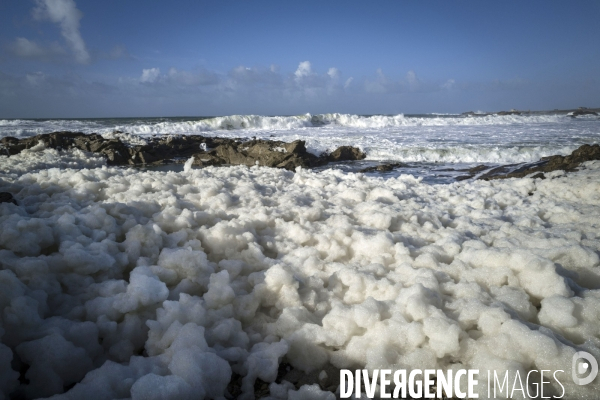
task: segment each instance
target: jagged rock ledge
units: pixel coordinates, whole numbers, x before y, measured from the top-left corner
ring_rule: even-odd
[[[267,140],[250,140],[213,137],[206,137],[198,135],[186,135],[151,138],[143,145],[128,145],[118,138],[107,139],[97,134],[86,134],[78,132],[55,132],[22,139],[7,137],[0,139],[0,154],[14,155],[37,145],[42,141],[47,148],[64,149],[75,148],[105,156],[108,165],[152,165],[174,163],[194,157],[194,165],[202,166],[219,165],[258,165],[293,170],[297,167],[314,167],[324,165],[330,162],[360,160],[367,156],[360,149],[349,146],[342,146],[331,153],[317,156],[307,152],[304,141],[298,140],[290,143]]]
[[[476,179],[489,180],[513,178],[520,178],[531,175],[531,177],[545,179],[544,173],[560,170],[568,172],[575,171],[580,164],[587,161],[600,160],[600,144],[594,144],[592,145],[586,144],[581,146],[570,154],[566,156],[556,155],[541,158],[539,161],[531,163],[511,164],[493,167],[482,165],[477,166],[465,171],[467,175],[460,176],[456,178],[457,180]]]

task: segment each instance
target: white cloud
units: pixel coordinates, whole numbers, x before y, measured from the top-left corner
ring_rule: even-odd
[[[338,81],[341,74],[337,68],[333,67],[329,68],[327,72],[323,74],[313,71],[310,61],[304,61],[299,63],[298,67],[294,73],[294,78],[297,88],[301,89],[302,95],[315,98],[321,95],[320,91],[325,90],[330,94],[331,94],[340,87]]]
[[[46,75],[41,72],[37,72],[35,73],[26,75],[26,80],[30,85],[35,86],[39,85],[45,81],[46,77]]]
[[[36,0],[37,7],[33,11],[35,19],[46,19],[59,25],[61,29],[61,33],[75,55],[77,62],[84,64],[90,62],[90,57],[80,33],[80,26],[79,22],[82,17],[82,13],[77,8],[74,0]]]
[[[34,42],[22,37],[18,37],[10,47],[14,54],[20,57],[24,58],[41,59],[63,54],[65,53],[64,49],[56,43],[53,43],[47,47],[42,46]]]
[[[158,68],[153,68],[149,69],[143,69],[142,74],[140,78],[140,82],[145,83],[151,83],[155,82],[158,78],[160,73],[160,69]]]
[[[191,88],[199,86],[205,86],[217,84],[219,81],[219,76],[214,72],[202,68],[189,71],[176,69],[178,68],[171,67],[167,73],[161,75],[161,72],[159,68],[142,69],[142,74],[139,79],[139,83],[147,83],[147,84],[160,82],[163,88],[169,87],[174,90],[179,89],[183,89],[187,87]]]
[[[351,77],[347,79],[344,85],[344,89],[347,89],[351,84],[354,78],[352,77]]]
[[[304,77],[308,76],[312,74],[311,65],[310,61],[303,61],[302,63],[301,61],[297,69],[294,74],[295,74],[297,80],[299,80]]]
[[[443,89],[450,90],[454,87],[455,83],[455,80],[453,79],[449,79],[441,86]]]
[[[337,68],[333,67],[331,69],[330,67],[327,73],[331,78],[332,79],[338,79],[340,75],[340,71]]]

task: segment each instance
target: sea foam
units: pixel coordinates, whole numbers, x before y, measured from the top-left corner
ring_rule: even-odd
[[[581,171],[566,175],[561,170],[547,174],[545,180],[531,178],[429,185],[408,174],[385,180],[331,170],[318,173],[299,169],[295,172],[259,167],[191,168],[179,173],[100,167],[77,169],[48,168],[85,162],[79,154],[39,149],[22,155],[21,163],[44,154],[46,169],[31,173],[12,165],[0,174],[0,190],[13,193],[19,204],[0,203],[0,387],[6,397],[16,390],[28,398],[76,399],[220,398],[234,374],[240,375],[241,398],[253,398],[255,380],[273,382],[282,361],[305,373],[334,368],[443,369],[480,369],[480,398],[486,396],[486,370],[503,371],[564,370],[561,381],[569,398],[594,399],[598,392],[598,379],[585,387],[571,381],[571,357],[581,349],[600,359],[598,306],[600,298],[600,236],[600,162],[587,163]],[[335,398],[315,385],[295,386],[285,381],[270,386],[270,399]],[[546,395],[562,393],[556,382],[545,385]],[[28,366],[21,382],[17,369]]]

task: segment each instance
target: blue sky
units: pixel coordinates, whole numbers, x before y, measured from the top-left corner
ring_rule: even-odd
[[[0,3],[0,118],[62,117],[184,116],[244,114],[287,114],[337,112],[365,114],[380,113],[460,112],[472,110],[545,109],[600,106],[600,1],[375,1],[213,1],[162,1],[6,0]]]

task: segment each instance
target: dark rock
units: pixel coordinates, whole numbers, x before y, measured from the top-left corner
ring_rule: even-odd
[[[160,160],[160,157],[153,152],[143,151],[145,150],[130,149],[129,152],[131,155],[131,159],[128,161],[132,164],[136,164],[140,163],[145,164],[151,164]]]
[[[512,110],[508,111],[501,111],[496,114],[500,116],[509,115],[521,115],[521,112],[520,112],[516,110]]]
[[[489,168],[488,166],[484,165],[479,165],[475,167],[469,169],[469,173],[472,175],[474,175]]]
[[[18,205],[17,202],[14,198],[11,193],[5,192],[0,192],[0,203],[8,202]]]
[[[391,163],[389,164],[382,164],[375,166],[368,167],[360,170],[359,172],[365,173],[368,172],[389,172],[396,168],[406,167],[408,165],[401,163]]]
[[[224,160],[217,156],[214,151],[207,153],[199,153],[194,156],[194,161],[193,165],[200,166],[218,166],[226,163]]]
[[[596,144],[592,145],[585,144],[574,151],[571,155],[565,156],[556,155],[542,158],[537,163],[513,164],[493,168],[478,178],[488,180],[493,179],[520,178],[537,172],[544,173],[559,170],[563,170],[567,172],[575,171],[580,164],[587,161],[600,160],[600,145]],[[543,179],[538,173],[533,178],[539,177]]]
[[[460,181],[461,181],[473,178],[478,174],[483,171],[490,168],[490,167],[482,164],[468,169],[447,169],[437,170],[440,171],[452,171],[465,172],[468,174],[466,175],[462,175],[455,177],[455,180]]]
[[[203,166],[210,165],[220,165],[224,164],[235,165],[243,165],[252,166],[256,165],[288,169],[293,171],[297,166],[306,167],[311,167],[323,164],[323,160],[306,151],[305,142],[300,140],[289,143],[279,141],[259,140],[252,140],[245,142],[232,141],[220,144],[214,149],[208,152],[194,154],[195,159],[194,164]]]
[[[86,134],[78,132],[53,132],[55,133],[43,134],[32,137],[19,140],[11,137],[7,137],[0,139],[0,143],[7,151],[11,155],[17,154],[26,149],[32,148],[42,141],[47,148],[64,149],[77,148],[84,151],[90,152],[99,153],[105,156],[109,165],[117,165],[126,164],[129,159],[128,147],[118,139],[105,139],[101,136],[96,134]]]
[[[0,144],[7,149],[8,153],[11,155],[17,154],[26,149],[32,148],[42,142],[47,146],[45,147],[62,149],[61,148],[79,147],[74,145],[74,141],[81,136],[87,136],[82,133],[68,132],[55,132],[48,134],[43,134],[28,138],[22,139],[21,140],[11,137],[7,137],[0,139]]]
[[[335,162],[344,161],[348,161],[361,160],[366,158],[366,154],[358,148],[350,146],[341,146],[334,151],[330,154],[328,156],[329,161]]]
[[[584,108],[583,109],[579,109],[575,111],[570,114],[570,117],[575,118],[578,116],[587,115],[593,115],[598,116],[598,113]]]
[[[181,162],[191,156],[195,157],[195,165],[205,166],[212,165],[258,165],[293,170],[298,167],[313,167],[323,165],[330,161],[360,160],[367,156],[358,149],[348,146],[342,146],[329,155],[319,157],[307,152],[304,141],[298,140],[291,143],[259,139],[247,140],[236,138],[213,138],[196,135],[159,137],[149,139],[145,145],[128,146],[119,139],[106,139],[97,134],[85,134],[78,132],[54,132],[20,140],[9,136],[0,140],[0,146],[10,156],[37,145],[41,140],[48,148],[67,149],[76,148],[84,151],[103,155],[109,165],[142,165]]]
[[[469,111],[468,112],[464,112],[459,115],[473,117],[482,117],[487,116],[492,114],[490,113],[486,113]]]
[[[462,175],[455,178],[456,181],[461,181],[473,178],[473,175]]]
[[[438,169],[434,171],[439,172],[443,172],[460,171],[464,171],[462,170],[457,170],[453,168],[446,168],[442,169]]]

